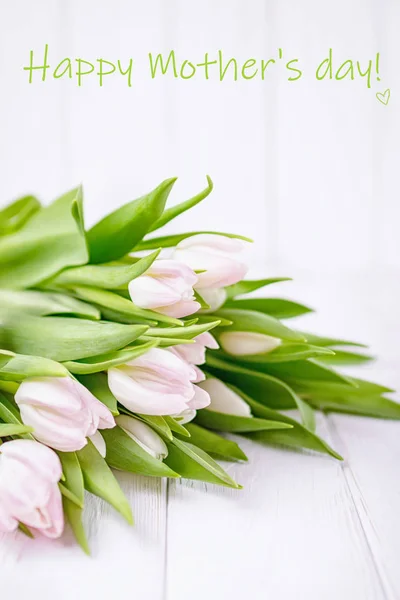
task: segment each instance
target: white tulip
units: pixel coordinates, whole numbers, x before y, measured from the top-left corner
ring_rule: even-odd
[[[220,334],[219,341],[222,349],[229,354],[236,356],[241,356],[261,354],[270,352],[277,348],[281,343],[280,339],[263,334],[254,332],[236,331],[231,331]]]
[[[82,449],[87,443],[87,437],[93,436],[98,429],[111,428],[115,426],[114,418],[108,408],[96,398],[87,388],[77,381],[69,377],[37,377],[24,379],[15,395],[15,400],[20,409],[22,421],[26,425],[33,427],[33,436],[42,443],[55,449],[66,452],[72,452]]]
[[[64,518],[62,504],[62,499],[58,483],[62,475],[62,469],[59,457],[53,450],[35,441],[20,439],[3,443],[0,447],[0,532],[8,532],[16,530],[21,523],[40,532],[48,538],[57,538],[61,536],[64,526]]]
[[[249,405],[235,392],[221,381],[215,378],[210,377],[198,385],[209,394],[211,401],[207,409],[208,410],[231,415],[251,417],[251,411]]]
[[[238,255],[244,250],[246,243],[244,241],[216,234],[198,234],[189,237],[179,242],[173,254],[173,258],[187,265],[192,269],[197,272],[198,282],[194,285],[196,289],[203,290],[206,288],[219,288],[237,283],[244,277],[247,271],[247,266],[243,262],[239,260]]]
[[[172,347],[173,351],[190,364],[195,365],[203,365],[206,361],[206,349],[218,349],[219,345],[213,336],[208,331],[195,337],[192,344],[180,344]]]
[[[216,311],[223,306],[227,298],[227,293],[224,287],[219,288],[205,288],[201,290],[201,295],[204,300],[210,307],[206,309],[202,309],[202,313],[212,312]]]
[[[155,458],[162,460],[168,456],[168,448],[160,436],[149,426],[145,423],[135,418],[125,415],[120,415],[115,419],[118,426],[122,428],[130,437],[148,453]]]
[[[108,382],[111,391],[118,401],[132,412],[150,415],[175,415],[189,408],[194,409],[203,408],[209,404],[208,394],[193,384],[198,378],[198,374],[193,367],[176,354],[165,349],[153,348],[141,356],[128,362],[127,364],[109,369],[108,374]]]
[[[130,297],[135,305],[144,309],[150,309],[165,315],[178,318],[190,315],[198,311],[201,304],[195,300],[193,286],[197,281],[197,277],[193,270],[186,265],[175,260],[157,259],[144,274],[131,281],[128,286]]]

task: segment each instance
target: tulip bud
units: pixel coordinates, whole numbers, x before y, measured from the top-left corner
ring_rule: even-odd
[[[261,354],[270,352],[276,348],[281,344],[281,340],[277,338],[267,335],[254,332],[236,331],[231,331],[220,334],[219,341],[223,350],[228,353],[235,356],[241,356]]]
[[[135,418],[125,415],[116,416],[116,424],[120,427],[138,444],[148,453],[155,458],[162,460],[168,456],[168,448],[160,436],[149,426],[145,423]]]
[[[209,404],[209,395],[192,383],[197,380],[197,374],[194,368],[174,353],[158,348],[154,348],[139,357],[123,365],[109,369],[108,374],[108,382],[110,390],[120,403],[132,412],[149,415],[174,415],[180,413],[188,408],[192,409],[203,408]]]
[[[64,523],[61,494],[58,485],[62,472],[61,464],[57,455],[49,448],[35,441],[19,439],[7,442],[0,446],[0,531],[5,532],[14,531],[20,523],[40,531],[45,536],[51,538],[59,538],[63,531]]]
[[[245,241],[216,234],[197,234],[180,241],[173,254],[173,258],[187,265],[197,272],[198,280],[195,287],[200,290],[207,288],[219,288],[237,283],[243,278],[247,271],[247,266],[236,257],[245,247]]]
[[[39,377],[37,378],[28,378],[23,381],[15,395],[15,400],[20,409],[22,421],[26,425],[33,427],[33,435],[37,440],[55,449],[66,452],[76,451],[84,447],[87,442],[86,438],[94,435],[98,429],[112,428],[116,425],[108,408],[93,396],[89,390],[77,381],[69,377]]]
[[[184,425],[190,422],[196,417],[197,411],[192,409],[187,409],[178,414],[179,415],[174,415],[174,418],[179,424]]]
[[[193,287],[197,280],[196,274],[186,265],[174,260],[159,259],[154,261],[148,270],[142,275],[131,281],[128,286],[130,297],[135,305],[144,309],[150,309],[168,316],[180,318],[194,313],[200,308],[200,304],[195,300]]]
[[[91,436],[89,436],[89,438],[103,459],[104,458],[106,457],[106,446],[105,441],[103,437],[99,431],[97,431]]]
[[[179,356],[189,363],[195,365],[203,365],[206,361],[206,349],[218,349],[219,345],[213,336],[208,332],[199,335],[194,339],[192,344],[183,344],[172,347],[173,351],[179,354]]]
[[[219,288],[205,288],[201,290],[201,295],[203,299],[209,306],[210,308],[202,309],[202,313],[214,312],[221,308],[225,302],[227,298],[227,293],[224,287]]]
[[[208,410],[231,415],[251,417],[251,411],[249,405],[235,392],[221,381],[212,377],[199,384],[201,388],[208,392],[211,402],[207,408]]]

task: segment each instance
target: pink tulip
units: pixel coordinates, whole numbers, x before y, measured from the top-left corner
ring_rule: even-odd
[[[218,349],[219,345],[213,336],[208,331],[194,338],[194,343],[190,344],[183,344],[172,347],[172,350],[179,354],[179,356],[191,364],[196,365],[203,365],[206,361],[206,349]]]
[[[200,290],[207,288],[219,288],[237,283],[244,277],[247,271],[247,266],[239,260],[238,256],[246,246],[244,241],[216,234],[199,234],[187,238],[178,243],[173,255],[173,258],[187,265],[197,272],[198,280],[195,287]]]
[[[22,382],[15,396],[15,400],[19,407],[23,423],[34,428],[33,435],[39,441],[57,450],[68,452],[76,451],[84,447],[87,442],[87,437],[94,435],[98,429],[111,428],[115,426],[115,421],[108,408],[94,397],[92,393],[77,381],[69,377],[58,378],[54,377],[28,378]]]
[[[135,305],[144,309],[150,309],[168,316],[180,318],[194,313],[200,308],[200,304],[195,300],[193,287],[197,280],[196,274],[186,265],[174,260],[157,259],[144,274],[131,281],[128,287],[130,296]]]
[[[209,404],[208,394],[193,384],[197,378],[197,374],[194,368],[175,354],[164,349],[154,348],[143,355],[123,365],[109,369],[108,374],[109,389],[121,404],[133,412],[150,415],[173,415],[178,414],[188,408],[192,409],[203,408]]]
[[[14,531],[20,523],[40,532],[48,538],[59,538],[63,531],[64,523],[61,494],[57,484],[61,477],[62,470],[59,458],[51,449],[37,442],[23,439],[19,439],[7,442],[0,446],[0,531],[5,532]]]

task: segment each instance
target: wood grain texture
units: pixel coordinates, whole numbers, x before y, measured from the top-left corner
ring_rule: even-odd
[[[333,599],[379,600],[385,598],[380,578],[369,550],[351,492],[346,482],[341,465],[332,459],[291,452],[280,449],[263,448],[248,440],[242,445],[252,464],[228,467],[229,472],[245,486],[244,491],[228,493],[210,486],[185,482],[172,484],[168,507],[168,598],[180,600],[187,596],[187,586],[181,585],[183,573],[187,582],[195,582],[190,592],[193,599],[226,597],[238,599],[245,596],[287,599]],[[319,430],[323,435],[328,433],[322,419]]]
[[[60,600],[119,597],[125,597],[129,594],[137,595],[144,600],[157,600],[162,598],[164,583],[164,559],[166,528],[166,481],[119,473],[118,478],[131,504],[135,520],[135,526],[131,527],[105,502],[87,494],[84,523],[91,549],[91,557],[87,557],[76,545],[68,531],[61,541],[31,540],[19,533],[0,537],[0,570],[2,574],[2,589],[18,600],[24,598],[28,592],[32,599],[52,600],[56,597]]]
[[[317,429],[346,459],[344,464],[327,457],[263,446],[246,439],[241,442],[249,458],[249,464],[226,464],[228,472],[245,486],[243,491],[233,491],[206,484],[182,481],[167,483],[120,473],[120,480],[131,501],[136,519],[136,528],[129,528],[115,512],[100,501],[90,498],[84,515],[93,555],[87,559],[67,535],[62,542],[30,541],[20,535],[0,539],[0,563],[3,590],[14,590],[16,599],[25,595],[27,580],[33,597],[54,598],[53,585],[63,582],[58,594],[62,600],[74,597],[80,600],[96,593],[99,598],[134,593],[146,600],[181,600],[190,592],[191,598],[233,598],[265,596],[282,599],[333,600],[396,600],[400,590],[400,579],[397,566],[400,528],[397,514],[399,496],[398,469],[400,450],[399,423],[339,415],[319,416]],[[309,329],[328,334],[343,335],[372,341],[372,350],[379,350],[383,357],[375,366],[363,369],[365,376],[400,388],[397,345],[399,329],[398,309],[400,296],[397,282],[378,273],[357,276],[356,280],[311,278],[300,274],[297,283],[287,284],[291,296],[308,303],[312,300],[321,312],[304,319]],[[271,295],[278,295],[285,285],[279,284]]]

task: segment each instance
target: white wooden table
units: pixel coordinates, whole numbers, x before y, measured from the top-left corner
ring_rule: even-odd
[[[344,464],[324,456],[264,447],[245,439],[239,440],[250,460],[248,464],[227,464],[226,468],[244,487],[244,491],[234,491],[191,481],[169,482],[127,475],[117,475],[132,504],[137,525],[130,529],[113,510],[97,499],[88,498],[85,520],[93,557],[87,558],[67,535],[62,542],[30,541],[19,534],[0,539],[0,567],[2,595],[6,597],[57,600],[130,597],[142,600],[159,600],[267,598],[274,600],[394,600],[400,597],[400,476],[400,423],[340,415],[320,416],[318,430],[346,459]],[[319,278],[313,280],[301,273],[297,284],[285,284],[270,291],[313,304],[321,313],[303,318],[302,327],[329,334],[346,336],[371,343],[373,352],[382,356],[377,363],[364,369],[364,375],[400,389],[400,278],[369,273],[340,279]]]

